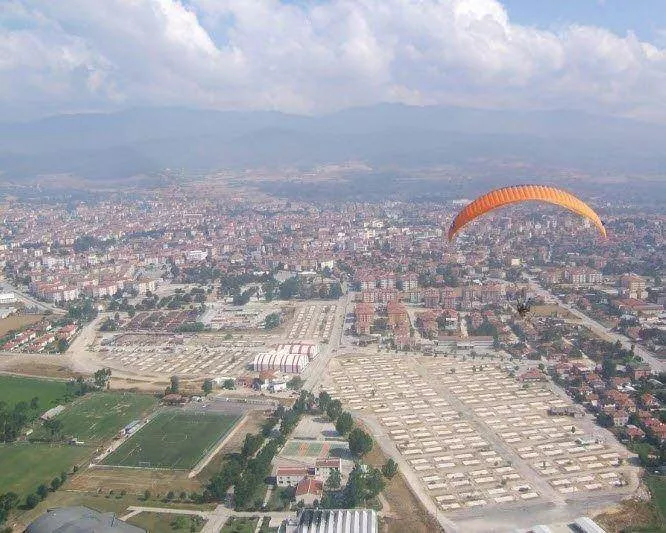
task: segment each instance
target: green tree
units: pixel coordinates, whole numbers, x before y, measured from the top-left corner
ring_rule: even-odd
[[[39,497],[43,500],[44,499],[48,496],[49,490],[46,484],[40,484],[36,492]]]
[[[330,474],[326,481],[325,486],[327,490],[337,490],[341,485],[341,475],[338,469],[333,469]]]
[[[102,389],[107,388],[111,375],[111,368],[104,368],[99,370],[98,370],[93,374],[93,378],[96,386]]]
[[[51,441],[57,441],[61,439],[62,435],[62,431],[63,425],[61,420],[55,419],[51,419],[44,422],[44,428],[49,432]]]
[[[170,392],[176,395],[179,391],[180,380],[179,377],[174,375],[175,376],[171,376],[170,381]]]
[[[331,397],[329,393],[325,391],[321,391],[318,397],[317,402],[319,407],[322,412],[326,412],[328,406],[332,398]]]
[[[337,432],[341,435],[346,435],[353,428],[354,424],[352,416],[349,412],[342,412],[338,417],[335,423],[335,427]]]
[[[181,515],[177,516],[172,520],[170,524],[173,529],[177,530],[181,529],[185,529],[188,525],[188,520],[185,516]]]
[[[331,421],[335,421],[340,415],[342,411],[342,405],[340,401],[336,399],[330,401],[326,409],[326,413],[328,417]]]
[[[303,385],[303,380],[300,376],[296,376],[287,382],[287,387],[291,389],[296,390],[300,389]]]
[[[213,390],[213,383],[212,379],[205,379],[202,386],[202,389],[205,395],[206,395],[210,394]]]
[[[264,329],[269,330],[274,329],[280,325],[281,321],[281,317],[279,313],[272,313],[267,315],[264,321]]]
[[[230,390],[233,390],[235,387],[235,381],[232,379],[230,378],[223,381],[222,388]]]
[[[25,505],[28,509],[32,509],[36,507],[39,503],[40,502],[40,498],[37,494],[33,493],[30,493],[26,498]]]
[[[354,428],[349,434],[348,439],[350,452],[358,457],[360,457],[370,452],[373,446],[372,437],[368,434],[359,428]]]
[[[390,457],[384,464],[381,469],[382,473],[386,478],[390,479],[394,477],[398,471],[398,466],[396,462]]]
[[[59,477],[53,478],[50,485],[51,490],[55,492],[61,485],[62,483]]]
[[[19,497],[16,493],[12,492],[8,492],[0,495],[0,509],[9,511],[17,506],[19,501]]]

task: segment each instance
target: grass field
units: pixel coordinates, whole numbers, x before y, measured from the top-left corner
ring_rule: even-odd
[[[652,499],[651,501],[659,516],[660,520],[659,527],[666,529],[666,477],[650,476],[646,478],[646,483],[652,495]]]
[[[128,520],[129,523],[140,527],[151,533],[192,532],[197,532],[201,530],[205,522],[200,516],[191,516],[163,513],[154,513],[142,512]]]
[[[174,410],[159,413],[152,420],[105,459],[104,464],[118,466],[183,469],[191,469],[217,441],[231,429],[238,420],[237,416],[209,413],[196,413]]]
[[[254,533],[260,518],[246,517],[230,517],[221,530],[220,533]]]
[[[86,396],[77,400],[56,418],[63,423],[63,435],[75,437],[86,442],[97,443],[111,438],[128,423],[139,418],[148,410],[155,406],[156,400],[152,396],[128,393],[98,392]],[[45,436],[45,432],[40,428],[33,433],[35,440]]]
[[[39,398],[39,403],[40,407],[46,410],[56,404],[58,399],[64,396],[66,389],[66,383],[62,381],[42,380],[38,379],[13,376],[0,375],[0,401],[5,402],[9,405],[12,406],[21,401],[30,402],[33,397]]]
[[[22,497],[36,490],[39,485],[43,483],[49,484],[53,478],[59,476],[62,471],[70,472],[73,465],[83,460],[90,451],[87,447],[25,443],[20,444],[0,445],[0,491],[5,492],[14,491]]]

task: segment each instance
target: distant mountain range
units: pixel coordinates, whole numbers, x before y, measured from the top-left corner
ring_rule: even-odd
[[[0,170],[6,179],[30,178],[40,174],[69,173],[92,179],[119,178],[171,168],[195,171],[234,168],[297,166],[307,167],[355,160],[378,166],[425,167],[448,164],[463,167],[483,161],[516,161],[553,168],[577,168],[585,171],[652,173],[662,170],[666,166],[665,126],[567,111],[527,112],[478,110],[442,107],[419,107],[386,104],[352,109],[318,117],[305,117],[272,112],[227,112],[170,108],[133,109],[109,114],[85,114],[57,116],[26,123],[0,123]]]

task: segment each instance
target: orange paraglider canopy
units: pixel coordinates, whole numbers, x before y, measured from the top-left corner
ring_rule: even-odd
[[[462,209],[455,218],[450,227],[448,234],[449,242],[453,239],[460,229],[476,218],[494,209],[514,203],[529,201],[539,201],[559,205],[592,221],[604,237],[606,237],[606,230],[598,215],[585,203],[570,193],[554,187],[539,185],[521,185],[497,189],[479,197]]]

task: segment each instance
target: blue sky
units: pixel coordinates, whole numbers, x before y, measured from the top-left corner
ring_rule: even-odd
[[[515,23],[535,26],[544,29],[555,29],[573,24],[580,24],[603,27],[623,36],[629,31],[633,31],[640,39],[652,42],[658,42],[666,40],[662,32],[666,30],[666,0],[502,0],[504,5],[509,13],[511,20]]]

